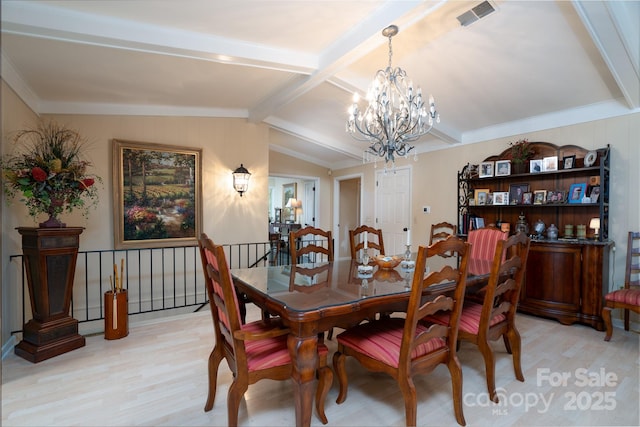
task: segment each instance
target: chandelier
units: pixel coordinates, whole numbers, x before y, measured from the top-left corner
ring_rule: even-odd
[[[386,69],[377,71],[373,81],[368,89],[366,99],[368,106],[362,111],[359,105],[359,97],[356,93],[349,111],[346,129],[355,139],[370,142],[369,147],[363,152],[363,162],[368,162],[373,154],[375,161],[379,157],[385,159],[385,164],[390,161],[394,163],[396,156],[406,157],[415,147],[409,143],[431,131],[434,122],[439,123],[440,119],[435,107],[434,97],[430,96],[426,106],[419,86],[414,92],[413,84],[404,70],[399,67],[392,69],[392,37],[398,33],[398,26],[392,25],[382,30],[382,35],[389,38],[389,61]]]

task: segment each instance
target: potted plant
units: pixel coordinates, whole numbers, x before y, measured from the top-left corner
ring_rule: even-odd
[[[526,139],[521,139],[514,142],[509,142],[510,149],[507,155],[508,159],[511,160],[512,165],[515,173],[522,173],[526,172],[526,166],[528,161],[535,155],[535,151],[533,147],[530,142]]]
[[[87,173],[87,168],[91,166],[90,162],[83,158],[82,151],[86,143],[77,131],[61,126],[54,122],[40,122],[36,128],[18,131],[13,139],[15,151],[2,160],[2,166],[4,177],[3,182],[5,193],[9,201],[20,195],[20,199],[27,207],[30,216],[34,218],[43,213],[49,215],[48,221],[38,224],[42,227],[62,227],[66,225],[59,220],[59,214],[79,209],[86,216],[90,208],[96,206],[98,201],[98,193],[94,182],[102,180],[98,176]]]
[[[6,196],[11,200],[19,195],[22,202],[27,206],[29,214],[34,218],[43,213],[50,215],[48,220],[36,227],[18,227],[18,231],[22,236],[23,261],[26,274],[33,317],[23,327],[23,338],[14,349],[16,354],[35,363],[75,349],[85,345],[85,338],[78,333],[78,321],[70,315],[70,306],[80,234],[84,231],[82,227],[68,227],[57,218],[62,213],[80,209],[86,217],[90,207],[95,207],[99,199],[95,183],[100,177],[86,173],[91,163],[81,156],[85,142],[77,131],[61,126],[54,122],[40,122],[36,128],[17,131],[14,140],[14,151],[2,160],[3,182]]]

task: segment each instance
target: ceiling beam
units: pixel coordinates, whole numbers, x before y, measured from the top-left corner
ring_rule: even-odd
[[[418,1],[404,1],[388,0],[378,9],[335,41],[320,55],[318,68],[308,76],[293,79],[287,87],[281,88],[273,92],[260,103],[249,111],[249,122],[259,122],[264,120],[280,108],[334,76],[337,72],[364,56],[386,41],[381,35],[382,29],[394,22],[407,24],[427,16],[447,1],[430,2]]]
[[[640,31],[638,27],[640,20],[640,2],[627,2],[589,1],[577,0],[572,3],[598,49],[604,61],[612,74],[628,105],[632,109],[640,108]]]
[[[113,48],[232,64],[307,74],[318,67],[317,58],[313,55],[306,52],[275,48],[271,46],[245,42],[218,36],[169,28],[116,18],[74,11],[36,2],[2,2],[2,32],[6,33],[108,47]]]

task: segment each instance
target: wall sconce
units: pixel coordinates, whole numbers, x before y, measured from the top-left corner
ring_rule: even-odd
[[[242,198],[243,193],[248,190],[248,185],[251,174],[241,163],[241,166],[236,169],[233,173],[233,188],[238,192]]]
[[[597,240],[598,240],[600,225],[600,218],[593,218],[590,220],[589,227],[595,230],[594,235],[594,239]]]

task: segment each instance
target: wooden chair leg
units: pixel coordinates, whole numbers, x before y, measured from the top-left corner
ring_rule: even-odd
[[[463,413],[462,387],[463,377],[461,366],[458,358],[454,355],[447,364],[451,376],[452,384],[452,392],[454,411],[456,419],[459,425],[463,426],[467,425]]]
[[[416,426],[417,414],[417,397],[415,387],[412,378],[402,378],[402,382],[398,379],[401,391],[403,395],[405,407],[405,411],[406,425],[408,427],[412,426]]]
[[[613,330],[612,322],[611,317],[611,313],[612,309],[609,307],[604,307],[602,311],[602,315],[605,325],[606,332],[604,340],[608,342],[611,338]]]
[[[345,358],[347,357],[338,350],[338,351],[334,353],[333,359],[333,363],[334,371],[338,378],[339,386],[339,393],[335,403],[340,404],[346,400],[348,387],[348,382],[346,373],[345,362]]]
[[[228,411],[228,426],[233,427],[237,427],[238,423],[238,415],[240,403],[244,394],[248,388],[248,384],[242,383],[236,378],[232,383],[228,391],[227,401]]]
[[[478,343],[479,349],[483,357],[485,363],[485,367],[487,387],[490,396],[490,400],[494,402],[494,403],[498,403],[499,401],[496,391],[495,384],[495,362],[492,350],[488,342],[481,340]]]
[[[630,313],[628,309],[624,309],[624,327],[625,331],[629,331],[630,321]]]
[[[323,424],[327,424],[328,420],[325,413],[325,403],[326,397],[331,387],[333,380],[333,373],[331,369],[326,365],[326,359],[324,365],[318,370],[319,378],[316,393],[316,411],[320,419]]]
[[[210,411],[213,407],[215,399],[217,387],[217,374],[220,363],[223,358],[223,351],[221,346],[216,345],[212,351],[209,357],[208,366],[209,386],[208,397],[205,406],[205,412]]]
[[[517,329],[514,327],[509,329],[505,335],[504,335],[509,343],[509,348],[513,351],[509,351],[512,355],[514,368],[514,372],[516,377],[519,381],[524,382],[524,376],[522,371],[521,360],[521,338],[519,333]]]

